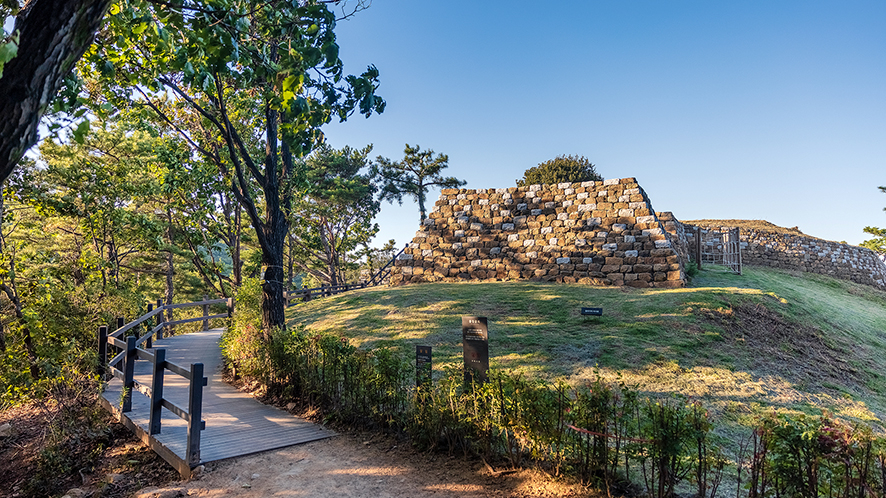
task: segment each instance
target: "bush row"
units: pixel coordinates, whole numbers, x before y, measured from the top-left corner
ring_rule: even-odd
[[[660,498],[677,494],[710,497],[725,493],[722,482],[736,483],[736,496],[761,497],[880,497],[886,489],[886,444],[868,428],[845,425],[826,414],[818,417],[774,415],[763,419],[746,441],[738,442],[731,459],[712,436],[713,423],[701,403],[677,396],[661,399],[641,398],[638,391],[621,383],[606,382],[600,378],[579,387],[530,379],[503,371],[491,371],[488,383],[465,385],[462,370],[450,369],[434,382],[416,386],[415,364],[391,349],[360,350],[332,334],[314,334],[302,328],[259,335],[254,316],[239,305],[237,318],[223,338],[223,351],[229,365],[240,375],[259,380],[279,395],[304,401],[338,422],[368,428],[389,428],[405,432],[417,447],[505,460],[512,466],[536,465],[554,474],[568,474],[611,493],[637,493]]]

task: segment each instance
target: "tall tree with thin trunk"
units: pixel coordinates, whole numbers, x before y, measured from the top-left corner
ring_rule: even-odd
[[[367,243],[378,232],[378,225],[372,221],[381,206],[375,195],[377,189],[367,157],[371,150],[371,145],[359,150],[346,147],[338,151],[324,144],[304,161],[308,187],[293,198],[291,242],[294,256],[290,261],[325,284],[336,285],[345,283],[345,270],[357,268],[350,260],[358,246]]]
[[[419,145],[412,147],[407,143],[404,150],[404,160],[395,162],[381,156],[376,159],[382,185],[381,199],[391,202],[397,201],[401,205],[404,196],[412,197],[418,202],[420,214],[420,221],[424,222],[426,218],[426,195],[430,187],[447,188],[457,188],[467,183],[454,177],[443,177],[440,172],[448,166],[448,156],[444,154],[435,155],[433,150],[422,151]]]
[[[385,102],[376,95],[378,71],[372,66],[360,76],[344,76],[334,32],[336,19],[323,2],[310,0],[288,1],[204,0],[169,4],[122,0],[111,9],[108,22],[84,60],[85,79],[98,81],[108,102],[97,105],[95,113],[115,107],[144,112],[168,124],[189,144],[193,153],[216,166],[231,183],[230,188],[253,225],[261,252],[264,272],[262,312],[265,331],[284,326],[284,248],[290,223],[291,193],[301,180],[295,162],[324,140],[319,128],[335,115],[344,120],[357,110],[364,116],[383,111]]]

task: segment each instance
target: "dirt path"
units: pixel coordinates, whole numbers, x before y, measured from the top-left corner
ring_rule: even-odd
[[[392,439],[380,436],[346,434],[329,439],[220,462],[209,464],[202,474],[186,481],[159,488],[144,488],[134,495],[140,498],[169,498],[187,496],[208,498],[234,496],[245,498],[274,497],[310,497],[333,496],[338,498],[479,497],[536,497],[593,496],[581,487],[558,482],[536,471],[524,470],[511,473],[492,473],[482,461],[419,453],[408,447],[400,447]]]

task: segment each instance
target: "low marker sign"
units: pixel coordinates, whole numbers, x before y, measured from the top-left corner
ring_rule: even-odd
[[[581,309],[581,315],[598,316],[602,316],[603,312],[603,308],[583,307]]]
[[[432,346],[420,346],[416,345],[416,385],[419,386],[430,383],[432,379]]]

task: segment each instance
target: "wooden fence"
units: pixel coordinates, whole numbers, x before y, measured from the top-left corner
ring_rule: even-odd
[[[123,384],[123,396],[119,412],[126,413],[132,410],[132,393],[135,389],[149,398],[149,435],[161,433],[161,411],[164,407],[187,423],[186,463],[191,469],[200,463],[200,433],[206,426],[201,417],[202,409],[203,387],[207,385],[202,363],[193,363],[187,368],[166,360],[166,349],[152,347],[153,338],[162,339],[164,330],[175,325],[198,321],[203,321],[203,330],[208,330],[210,319],[230,317],[233,309],[233,299],[205,299],[198,302],[163,305],[158,301],[157,307],[149,305],[147,313],[125,325],[122,318],[117,319],[117,329],[109,333],[106,326],[99,327],[99,374],[103,376],[107,373],[120,379]],[[163,396],[164,377],[167,370],[189,381],[188,407],[179,406]],[[164,322],[163,311],[197,306],[202,307],[202,315],[197,317]],[[153,364],[150,385],[143,385],[134,379],[135,362],[140,358]],[[209,315],[209,306],[225,304],[228,310],[221,314]],[[133,334],[144,323],[149,330],[141,336]],[[118,350],[109,360],[109,347]],[[156,325],[150,328],[151,320],[156,316]]]
[[[380,285],[390,274],[397,257],[401,255],[408,246],[408,244],[395,255],[367,281],[354,284],[345,284],[304,289],[286,292],[284,297],[288,306],[292,304],[294,300],[299,300],[306,302],[318,297],[324,297],[342,293],[351,290],[360,289]]]

